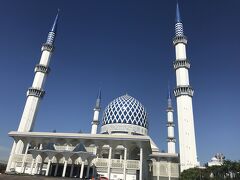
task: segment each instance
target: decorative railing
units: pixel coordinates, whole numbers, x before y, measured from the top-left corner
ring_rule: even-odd
[[[54,50],[54,46],[50,44],[44,43],[46,44],[43,44],[41,49],[42,51],[46,51],[53,52]]]
[[[34,73],[39,72],[40,72],[48,74],[50,72],[50,68],[40,64],[37,64],[35,67],[34,71],[36,72]]]
[[[14,154],[13,157],[13,161],[18,162],[22,162],[23,156],[25,155],[21,154]]]
[[[111,168],[111,173],[123,174],[123,168],[113,168],[112,170]]]
[[[191,97],[193,96],[194,91],[192,87],[190,86],[178,86],[178,87],[174,89],[174,94],[177,98],[178,97],[182,95],[187,95]]]
[[[44,96],[45,92],[44,90],[31,87],[30,87],[27,92],[27,96],[33,96],[41,98]]]
[[[13,161],[17,163],[17,167],[19,165],[20,166],[22,166],[18,164],[22,164],[22,163],[24,159],[25,154],[24,156],[24,154],[16,154],[14,155],[13,156]],[[26,154],[26,155],[25,159],[25,163],[31,163],[33,159],[32,155],[30,154]]]
[[[109,163],[109,159],[105,158],[96,158],[94,161],[94,163],[98,169],[101,168],[107,168]],[[111,159],[111,168],[117,169],[121,169],[118,171],[122,171],[123,167],[124,169],[124,165],[125,161],[124,160],[116,159]],[[132,170],[130,169],[135,170],[139,169],[140,165],[138,160],[127,160],[126,163],[126,168]],[[15,161],[19,167],[20,166],[21,166],[25,155],[23,154],[15,154],[13,157],[13,161]],[[25,163],[30,165],[33,159],[32,155],[31,154],[27,154],[25,158]],[[59,163],[64,163],[64,158],[61,158],[59,161]],[[45,161],[45,163],[48,162],[48,158],[46,158]],[[54,161],[53,163],[55,163]]]
[[[95,165],[98,167],[108,167],[109,161],[106,157],[106,159],[104,158],[98,158],[96,159],[95,160]],[[112,159],[111,162],[111,168],[124,168],[124,160],[116,159]],[[126,165],[127,165],[126,168],[129,169],[139,169],[140,165],[139,167],[139,161],[137,160],[127,160]]]
[[[109,160],[107,159],[101,158],[97,158],[95,161],[95,165],[98,167],[108,167]]]
[[[166,126],[169,127],[175,127],[175,126],[174,122],[167,122]]]
[[[176,163],[173,164],[172,162],[171,167],[171,176],[174,177],[179,177],[179,165]]]
[[[57,151],[73,151],[75,147],[76,146],[72,146],[60,145],[56,145],[54,146]],[[86,151],[91,153],[95,153],[96,148],[94,147],[85,147]]]
[[[114,168],[123,168],[123,164],[124,166],[123,162],[125,161],[117,159],[112,159],[111,163],[111,167]]]
[[[189,69],[190,68],[190,64],[188,60],[177,60],[173,62],[173,65],[175,70],[179,68],[183,68],[181,67]]]
[[[140,165],[139,167],[140,162],[137,160],[127,160],[127,169],[139,169]]]
[[[173,137],[168,137],[167,140],[167,142],[176,142],[176,139]]]
[[[187,44],[187,37],[183,35],[184,36],[175,36],[173,39],[173,44],[175,45],[179,43]]]
[[[153,168],[154,176],[170,177],[169,176],[170,174],[171,178],[174,177],[179,178],[179,164],[177,163],[170,163],[166,161],[161,161],[163,162],[153,162]]]
[[[97,168],[97,172],[102,172],[103,173],[108,171],[108,168],[106,167],[97,167],[96,170]]]
[[[32,162],[33,158],[34,157],[30,154],[27,154],[26,157],[25,162]]]

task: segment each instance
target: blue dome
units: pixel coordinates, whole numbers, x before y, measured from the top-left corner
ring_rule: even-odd
[[[132,97],[126,94],[122,96],[115,99],[111,102],[109,104],[106,108],[103,115],[103,126],[109,124],[114,124],[119,123],[124,124],[128,124],[140,126],[146,128],[148,128],[147,115],[146,111],[144,107],[139,101]]]

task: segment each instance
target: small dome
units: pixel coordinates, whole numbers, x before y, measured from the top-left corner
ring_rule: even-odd
[[[210,160],[212,161],[216,161],[219,160],[215,157],[214,157]]]
[[[215,161],[217,161],[217,159],[218,158],[214,157],[210,160]]]
[[[105,129],[104,131],[108,131],[109,129],[105,125],[109,125],[114,124],[119,126],[114,126],[114,128],[110,128],[110,131],[124,131],[124,129],[120,130],[122,129],[120,124],[129,125],[139,126],[142,128],[146,129],[148,128],[147,115],[146,111],[144,107],[139,101],[132,97],[126,94],[115,99],[111,102],[109,104],[106,108],[103,115],[102,130]],[[125,129],[125,130],[129,132],[130,131],[135,132],[141,134],[146,134],[144,133],[140,133],[139,128],[138,131],[136,127],[132,129],[130,126],[123,126],[129,129]]]

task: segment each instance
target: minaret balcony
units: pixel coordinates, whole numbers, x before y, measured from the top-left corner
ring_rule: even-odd
[[[91,124],[94,125],[99,125],[99,121],[97,120],[98,121],[94,120],[93,120]]]
[[[187,37],[183,35],[184,36],[175,36],[173,39],[173,44],[175,45],[179,43],[182,43],[186,45],[187,43]]]
[[[37,64],[35,67],[34,71],[36,72],[34,73],[39,72],[40,72],[48,74],[50,72],[50,68],[40,64]]]
[[[178,87],[174,89],[174,93],[175,97],[178,97],[182,95],[187,95],[191,97],[193,96],[194,92],[193,88],[190,86],[178,86]]]
[[[166,127],[175,127],[175,124],[172,122],[167,122]]]
[[[172,142],[176,143],[176,139],[173,137],[168,137],[167,140],[167,142]]]
[[[46,51],[53,52],[54,50],[54,46],[51,44],[46,43],[42,45],[41,51]]]
[[[40,98],[42,98],[44,96],[45,92],[44,90],[36,88],[30,87],[32,88],[29,88],[27,92],[27,96],[34,96]]]
[[[174,112],[174,109],[172,107],[168,107],[166,110],[166,112]]]
[[[185,60],[175,60],[173,63],[174,69],[177,70],[179,68],[185,68],[189,69],[190,68],[190,64],[188,60],[187,59]]]
[[[92,110],[96,111],[100,111],[102,109],[100,107],[96,107]]]

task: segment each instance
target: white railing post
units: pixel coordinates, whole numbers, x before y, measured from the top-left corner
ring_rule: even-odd
[[[140,164],[139,173],[140,171],[139,176],[139,180],[142,180],[143,176],[143,166],[142,168],[143,164],[143,149],[141,146],[140,151]]]
[[[127,149],[125,146],[124,151],[124,170],[123,168],[124,173],[123,171],[123,177],[124,175],[123,179],[126,180],[126,175],[127,161]]]
[[[109,146],[109,150],[108,163],[108,179],[110,179],[111,169],[111,160],[112,152],[112,148],[113,147]]]

